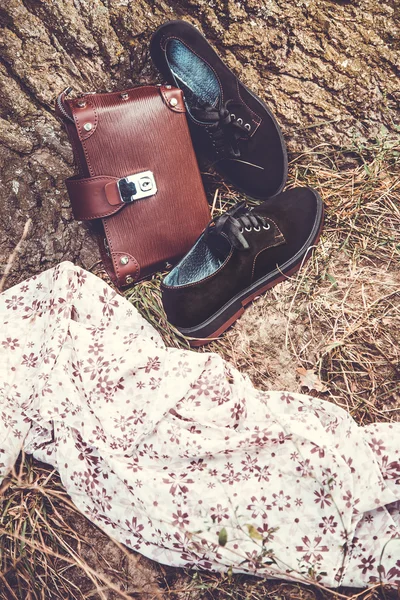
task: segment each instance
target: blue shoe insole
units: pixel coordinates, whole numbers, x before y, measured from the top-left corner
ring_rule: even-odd
[[[220,95],[220,88],[218,80],[210,66],[206,63],[178,40],[173,39],[168,42],[167,49],[167,59],[172,72],[178,81],[180,86],[184,91],[186,101],[189,107],[201,107],[205,105],[215,106],[218,102]]]

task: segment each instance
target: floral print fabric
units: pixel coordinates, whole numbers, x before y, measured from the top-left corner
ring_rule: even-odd
[[[154,560],[178,567],[238,572],[302,581],[316,580],[327,586],[362,586],[381,581],[400,584],[400,424],[378,424],[363,428],[358,426],[345,411],[328,402],[289,392],[262,392],[218,355],[166,348],[158,334],[125,299],[111,290],[103,281],[69,263],[64,263],[0,295],[0,479],[6,475],[22,449],[57,468],[64,484],[74,503],[88,518],[114,538]]]

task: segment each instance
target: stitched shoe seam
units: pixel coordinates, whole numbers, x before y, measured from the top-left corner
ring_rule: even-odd
[[[256,262],[256,261],[259,255],[266,250],[279,245],[278,240],[275,240],[275,243],[271,243],[270,245],[265,247],[260,250],[254,258],[253,263],[251,279],[251,284],[256,283],[253,281]],[[277,225],[273,220],[268,218],[268,220],[272,222],[275,226],[277,230],[282,237],[285,243],[286,243],[286,241],[285,237],[278,226]],[[268,274],[266,274],[261,277],[263,277]]]

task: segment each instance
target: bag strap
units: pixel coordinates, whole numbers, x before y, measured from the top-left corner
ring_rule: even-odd
[[[55,106],[55,112],[58,118],[59,118],[64,122],[70,122],[75,123],[70,109],[66,101],[65,102],[66,98],[72,90],[72,87],[67,87],[57,96]]]
[[[126,205],[121,199],[117,184],[119,180],[117,177],[105,176],[95,176],[88,178],[80,178],[74,177],[70,178],[65,181],[71,203],[74,218],[81,221],[97,219],[107,217],[114,214]]]

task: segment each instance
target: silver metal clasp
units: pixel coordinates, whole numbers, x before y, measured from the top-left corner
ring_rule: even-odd
[[[130,175],[119,180],[117,184],[120,196],[122,202],[128,203],[154,195],[157,193],[157,188],[153,172],[149,171],[145,171],[137,174]]]

